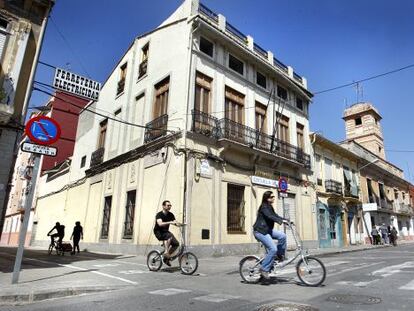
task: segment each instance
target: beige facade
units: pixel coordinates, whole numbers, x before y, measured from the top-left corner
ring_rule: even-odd
[[[21,136],[23,132],[29,96],[31,89],[30,80],[34,75],[41,46],[42,40],[50,10],[54,4],[54,0],[35,0],[7,1],[1,0],[0,5],[0,153],[2,157],[2,165],[0,165],[0,228],[2,228],[10,194],[14,168]]]
[[[308,186],[311,176],[308,111],[311,94],[306,88],[306,79],[297,75],[290,66],[286,66],[256,44],[253,38],[229,28],[224,16],[214,13],[195,1],[187,0],[158,28],[136,39],[114,69],[102,88],[99,101],[91,105],[80,114],[75,151],[68,170],[42,177],[36,209],[37,232],[36,244],[47,243],[46,234],[57,220],[67,227],[67,237],[75,221],[81,221],[85,231],[84,247],[108,251],[147,252],[158,243],[152,232],[155,214],[160,210],[162,201],[168,198],[173,206],[172,211],[179,220],[187,223],[185,238],[191,247],[197,248],[198,254],[221,254],[245,252],[257,248],[258,244],[251,233],[263,192],[271,188],[277,193],[276,181],[280,176],[287,177],[289,185],[288,195],[282,207],[282,199],[278,200],[277,211],[296,222],[300,233],[308,246],[317,247],[317,233],[314,190]],[[128,124],[104,118],[87,110],[113,111],[114,115]],[[167,45],[175,46],[173,50],[164,49]],[[85,156],[87,164],[83,167],[82,160]]]
[[[316,188],[319,236],[319,243],[320,247],[340,247],[352,244],[361,244],[364,240],[364,221],[362,213],[360,197],[359,172],[358,168],[360,160],[358,156],[320,135],[313,132],[310,136],[313,144],[314,156],[314,183]]]

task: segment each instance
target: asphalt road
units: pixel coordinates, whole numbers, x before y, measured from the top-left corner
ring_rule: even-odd
[[[143,257],[129,256],[122,257],[87,254],[76,257],[66,257],[48,256],[42,252],[28,252],[25,264],[35,265],[31,268],[37,271],[37,277],[50,270],[54,270],[50,276],[44,277],[42,281],[24,281],[30,284],[40,284],[46,280],[50,284],[60,284],[62,276],[68,283],[85,282],[118,286],[118,290],[72,297],[49,300],[28,305],[0,307],[1,311],[22,310],[77,310],[135,310],[255,310],[264,304],[291,305],[287,310],[414,310],[414,244],[321,257],[329,273],[323,286],[315,288],[305,287],[298,282],[293,267],[289,267],[266,285],[249,285],[242,282],[237,270],[240,257],[208,258],[200,260],[198,274],[194,276],[184,276],[174,267],[155,272],[148,272]],[[6,258],[7,250],[2,249],[0,253],[1,258]],[[49,262],[53,269],[47,268]],[[12,260],[12,251],[9,256]]]

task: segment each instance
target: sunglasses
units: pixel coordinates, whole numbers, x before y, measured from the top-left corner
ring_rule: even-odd
[[[167,207],[172,207],[171,203],[170,205],[167,205]]]

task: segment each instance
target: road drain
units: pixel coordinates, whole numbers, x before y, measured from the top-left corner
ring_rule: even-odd
[[[361,295],[341,294],[337,295],[331,296],[326,300],[333,302],[341,303],[344,304],[361,305],[365,305],[378,304],[382,302],[381,298],[369,296]]]
[[[310,306],[297,304],[285,303],[282,303],[278,304],[274,304],[264,305],[258,308],[257,311],[319,311],[319,309]]]

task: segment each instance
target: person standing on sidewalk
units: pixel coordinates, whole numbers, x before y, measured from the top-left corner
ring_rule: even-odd
[[[373,239],[372,244],[374,245],[378,245],[379,233],[376,227],[377,226],[373,226],[372,230],[371,231],[372,241]]]
[[[253,231],[255,238],[263,244],[267,251],[266,256],[261,265],[261,276],[265,279],[269,279],[269,272],[273,266],[275,257],[276,256],[279,261],[284,261],[287,241],[285,232],[274,230],[274,223],[283,224],[281,223],[289,224],[289,221],[275,213],[273,206],[275,199],[275,195],[270,191],[266,191],[263,195],[261,204],[258,211],[256,221],[253,226],[254,231]],[[275,246],[274,239],[278,240],[277,247]]]
[[[77,221],[73,230],[73,232],[71,236],[71,240],[73,237],[73,247],[72,254],[75,254],[77,248],[77,252],[79,255],[80,251],[79,244],[80,239],[83,239],[83,227],[81,226],[79,221]]]

